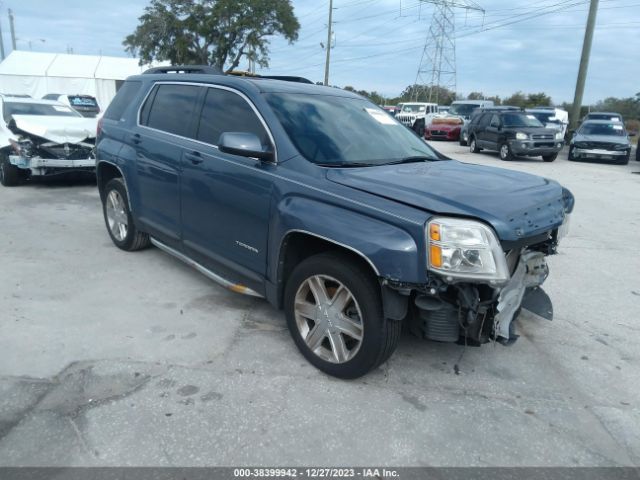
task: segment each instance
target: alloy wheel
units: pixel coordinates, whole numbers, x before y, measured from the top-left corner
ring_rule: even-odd
[[[315,355],[328,362],[339,364],[347,362],[355,356],[361,347],[364,335],[362,314],[357,301],[349,289],[343,284],[334,278],[324,275],[315,275],[306,279],[300,286],[296,294],[294,308],[295,321],[300,335],[308,347]]]
[[[106,213],[108,225],[111,232],[115,239],[121,242],[125,240],[128,232],[128,216],[123,198],[117,190],[110,190],[106,200]]]

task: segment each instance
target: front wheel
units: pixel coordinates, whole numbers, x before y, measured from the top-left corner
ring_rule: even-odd
[[[0,156],[0,182],[3,186],[8,187],[19,185],[23,177],[19,168],[9,162],[8,156],[4,152]]]
[[[575,147],[571,146],[569,148],[568,155],[568,159],[569,161],[573,161],[576,159],[575,156]]]
[[[150,240],[148,234],[139,231],[134,224],[128,201],[127,191],[124,182],[122,178],[114,178],[106,184],[103,196],[103,212],[106,226],[109,234],[114,244],[119,248],[126,251],[133,251],[148,247]]]
[[[508,143],[504,143],[500,146],[499,155],[501,160],[505,161],[509,161],[513,159],[513,155],[512,154],[511,149]]]
[[[558,153],[542,156],[544,162],[552,162],[556,160],[558,156]]]
[[[285,311],[289,330],[299,350],[308,361],[321,371],[338,378],[351,379],[364,375],[388,359],[395,349],[401,330],[401,322],[384,319],[379,285],[372,274],[346,256],[336,253],[323,253],[304,260],[292,272],[285,289]]]

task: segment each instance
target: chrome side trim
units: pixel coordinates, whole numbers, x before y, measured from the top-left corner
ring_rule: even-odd
[[[141,112],[149,97],[154,90],[156,85],[188,85],[209,88],[214,88],[231,92],[238,95],[245,100],[254,112],[265,129],[273,146],[274,152],[274,161],[269,163],[277,164],[277,146],[271,131],[262,115],[257,108],[245,94],[231,87],[209,83],[170,81],[163,81],[159,82],[154,82],[140,104],[136,116],[136,124],[138,127],[194,142],[218,149],[218,146],[192,138],[186,137],[150,127],[140,123]]]
[[[284,239],[291,233],[301,233],[309,235],[329,242],[342,247],[351,251],[357,254],[367,262],[371,267],[377,276],[380,277],[381,276],[379,271],[372,261],[368,257],[358,250],[350,246],[326,237],[305,230],[297,229],[292,229],[285,232]],[[279,249],[282,250],[282,244]]]
[[[263,296],[251,289],[241,284],[235,284],[220,276],[193,260],[185,255],[151,237],[151,243],[155,246],[167,253],[177,258],[195,269],[223,287],[235,292],[259,298],[264,298]]]
[[[131,197],[128,190],[127,181],[123,171],[119,166],[112,162],[106,160],[102,160],[96,159],[96,174],[100,163],[105,163],[110,165],[116,168],[120,172],[125,188],[127,195],[127,200],[129,209],[132,214],[133,212],[131,204]]]

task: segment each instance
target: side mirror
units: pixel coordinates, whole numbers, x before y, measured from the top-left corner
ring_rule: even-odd
[[[254,133],[238,132],[223,132],[220,136],[218,144],[218,149],[222,152],[245,157],[257,158],[263,160],[272,161],[274,156],[273,151],[263,147],[258,137]]]

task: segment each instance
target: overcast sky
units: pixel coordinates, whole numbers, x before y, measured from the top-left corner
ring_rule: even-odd
[[[549,93],[556,103],[572,100],[588,8],[588,0],[477,0],[486,13],[456,9],[457,92],[483,91],[486,95],[507,96],[516,91]],[[334,0],[334,43],[329,83],[340,86],[351,85],[358,89],[375,90],[387,96],[396,96],[415,80],[434,6],[419,0]],[[94,1],[90,0],[2,0],[0,4],[0,20],[6,54],[11,50],[7,9],[14,11],[18,49],[65,53],[68,47],[78,54],[126,55],[122,47],[122,39],[134,30],[147,1],[125,0]],[[601,0],[585,94],[585,103],[591,103],[608,96],[628,97],[640,92],[640,0]],[[323,80],[325,52],[319,43],[325,43],[329,0],[292,0],[301,25],[298,41],[291,46],[280,39],[273,39],[269,73],[296,74],[318,81]]]

